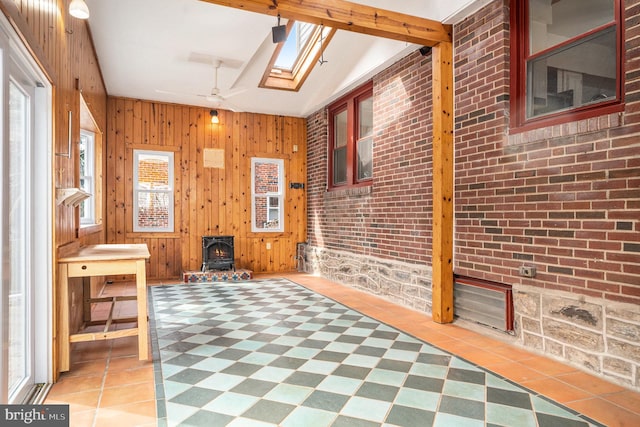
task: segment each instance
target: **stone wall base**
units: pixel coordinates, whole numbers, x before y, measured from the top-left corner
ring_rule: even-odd
[[[513,285],[516,336],[524,346],[555,357],[589,372],[640,391],[640,310],[637,306],[563,292],[520,285]]]
[[[529,286],[513,285],[515,337],[510,336],[508,341],[539,354],[543,354],[624,386],[640,391],[640,310],[635,306]],[[299,266],[302,271],[319,275],[329,280],[369,292],[410,308],[431,314],[432,300],[432,275],[429,267],[370,257],[316,247],[306,246]],[[482,333],[483,326],[478,325],[472,329]],[[488,335],[494,334],[496,330],[486,327]]]
[[[431,290],[432,276],[430,267],[390,260],[386,260],[344,252],[329,250],[322,248],[306,246],[304,260],[301,264],[302,270],[308,273],[317,274],[335,282],[350,286],[385,298],[407,307],[431,314],[432,291]]]

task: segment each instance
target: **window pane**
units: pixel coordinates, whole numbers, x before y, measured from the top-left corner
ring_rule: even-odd
[[[362,139],[358,141],[357,153],[358,161],[358,180],[368,179],[372,177],[372,161],[373,157],[372,152],[372,146],[373,144],[372,137],[367,137],[369,138]]]
[[[27,222],[28,212],[26,197],[28,193],[27,178],[27,160],[26,155],[29,144],[29,97],[14,83],[10,81],[9,90],[9,179],[8,187],[9,245],[10,268],[9,273],[10,280],[8,292],[8,317],[2,321],[8,321],[8,385],[10,394],[17,392],[22,383],[30,374],[30,367],[25,355],[30,355],[28,298],[27,254],[28,226]]]
[[[277,203],[279,197],[271,197],[257,196],[254,198],[255,208],[255,229],[279,229],[279,224],[280,212]],[[275,199],[276,201],[275,206],[270,204]]]
[[[616,95],[616,40],[614,28],[610,28],[590,37],[579,40],[562,49],[527,62],[527,85],[530,89],[527,93],[527,118],[535,117],[584,105],[615,99]]]
[[[292,27],[274,65],[274,68],[290,71],[292,71],[299,57],[317,26],[313,24],[301,22],[295,22]]]
[[[343,147],[347,145],[347,112],[346,110],[339,113],[334,116],[334,148]]]
[[[138,227],[143,228],[158,228],[165,229],[169,228],[169,216],[170,198],[168,193],[159,193],[142,191],[138,193]]]
[[[358,105],[359,113],[359,138],[363,138],[371,136],[373,133],[373,98],[371,97],[364,100],[360,101]]]
[[[87,136],[82,134],[81,133],[80,139],[79,152],[80,150],[79,157],[79,172],[81,177],[84,176],[89,175],[87,168],[88,167],[87,162],[87,149],[88,151],[87,142]]]
[[[280,193],[279,184],[279,177],[278,164],[274,163],[256,163],[254,171],[255,175],[254,194]]]
[[[90,194],[92,194],[92,196],[82,201],[80,205],[80,216],[81,224],[86,225],[95,223],[95,217],[94,212],[95,200],[93,196],[95,192],[94,182],[95,170],[95,166],[94,134],[85,130],[81,130],[79,150],[80,156],[80,188]]]
[[[268,222],[271,224],[275,221],[276,221],[276,225],[277,227],[277,222],[280,216],[279,203],[279,198],[277,197],[269,197],[268,201],[269,203],[267,215]]]
[[[346,165],[347,164],[346,157],[346,146],[338,149],[334,149],[333,154],[333,183],[338,184],[345,183],[347,174]]]
[[[338,184],[345,183],[347,178],[347,131],[347,109],[334,115],[334,133],[333,166],[333,184]]]
[[[529,0],[530,53],[533,54],[564,42],[614,20],[614,0]]]
[[[167,155],[141,154],[138,157],[138,188],[143,189],[147,189],[166,190],[170,188],[169,177],[169,158]]]

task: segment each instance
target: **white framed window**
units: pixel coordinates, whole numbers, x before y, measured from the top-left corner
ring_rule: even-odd
[[[174,152],[139,150],[134,150],[133,216],[133,232],[174,232]]]
[[[284,160],[280,159],[258,158],[251,158],[252,221],[252,232],[280,232],[284,231]]]
[[[79,168],[80,180],[80,188],[85,191],[92,195],[80,204],[80,221],[81,225],[89,225],[96,224],[95,207],[95,133],[82,129],[80,130],[80,154],[79,158],[80,162]]]

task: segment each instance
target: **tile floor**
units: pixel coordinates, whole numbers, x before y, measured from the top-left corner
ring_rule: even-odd
[[[559,402],[608,426],[625,426],[640,425],[640,395],[622,387],[599,379],[574,368],[512,346],[499,339],[493,338],[453,325],[439,325],[431,321],[429,316],[400,307],[385,300],[308,275],[293,273],[285,276],[319,293],[327,296],[363,314],[374,318],[472,362]],[[53,387],[47,398],[47,403],[69,403],[71,408],[71,426],[156,426],[155,388],[152,362],[137,361],[137,344],[135,338],[123,338],[111,341],[74,344],[72,351],[72,367]],[[117,284],[107,288],[108,293],[135,292],[133,284]],[[123,303],[117,314],[122,317],[131,315],[136,311],[133,304]],[[94,318],[105,314],[102,307],[94,307]]]

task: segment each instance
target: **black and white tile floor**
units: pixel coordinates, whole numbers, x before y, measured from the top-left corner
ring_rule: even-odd
[[[564,427],[600,425],[596,422],[464,360],[285,279],[262,279],[248,282],[163,285],[151,288],[150,320],[155,369],[159,426],[281,426],[285,427],[346,426],[350,427],[381,426],[472,426]]]

